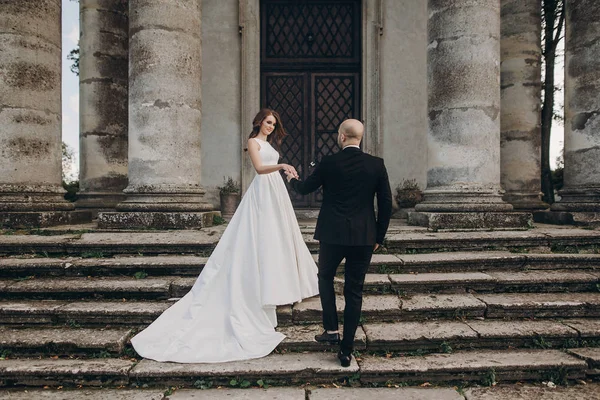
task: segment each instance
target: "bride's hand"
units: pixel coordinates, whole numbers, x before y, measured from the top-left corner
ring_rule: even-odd
[[[299,176],[295,168],[292,166],[288,164],[282,164],[282,169],[285,171],[286,175],[291,176],[294,178],[298,179],[299,177]]]

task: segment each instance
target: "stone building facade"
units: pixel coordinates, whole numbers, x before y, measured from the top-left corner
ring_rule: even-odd
[[[365,122],[364,151],[384,158],[393,188],[411,178],[425,190],[425,199],[409,217],[409,222],[435,228],[524,227],[534,211],[548,208],[540,199],[540,88],[541,30],[539,0],[176,0],[80,0],[80,194],[76,205],[62,200],[61,176],[60,69],[61,57],[60,0],[21,0],[0,3],[0,211],[2,224],[39,226],[81,220],[99,212],[102,227],[154,226],[185,227],[201,226],[218,206],[218,187],[229,175],[247,187],[254,173],[243,150],[255,114],[263,105],[278,109],[290,134],[281,148],[283,159],[309,174],[310,163],[335,150],[336,127],[343,118],[357,117]],[[586,218],[596,218],[600,210],[600,8],[595,0],[567,0],[565,89],[565,184],[561,202],[552,205],[553,212],[584,213]],[[306,198],[292,197],[297,209],[318,209],[320,194]]]

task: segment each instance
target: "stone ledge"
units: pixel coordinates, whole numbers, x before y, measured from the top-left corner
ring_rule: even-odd
[[[515,212],[412,212],[408,214],[408,223],[412,225],[423,226],[435,231],[446,230],[458,230],[462,231],[485,230],[524,230],[533,226],[533,221],[531,213]]]
[[[213,217],[221,215],[219,211],[197,212],[160,212],[150,211],[146,212],[126,211],[121,212],[102,212],[98,214],[98,228],[103,229],[198,229],[212,226],[213,222]]]
[[[231,378],[245,379],[253,383],[260,379],[267,379],[274,380],[281,384],[317,383],[328,382],[355,374],[360,370],[354,358],[350,367],[346,368],[341,367],[335,353],[287,353],[285,354],[274,354],[258,359],[221,363],[201,364],[161,363],[145,359],[138,363],[130,372],[130,380],[138,384],[161,385],[192,386],[195,381],[203,378],[212,381],[213,385],[228,384]]]
[[[580,348],[576,349],[569,349],[568,352],[573,355],[586,361],[590,368],[600,368],[600,348]]]
[[[600,225],[600,212],[591,212],[547,211],[538,211],[533,213],[534,222],[547,224],[564,225]]]
[[[63,355],[84,354],[90,352],[104,351],[119,354],[123,351],[126,342],[132,330],[127,328],[117,329],[72,329],[59,327],[51,328],[36,328],[18,329],[0,328],[0,348],[10,349],[12,353],[32,355],[36,354]]]
[[[93,219],[91,211],[78,210],[74,211],[50,211],[28,212],[0,212],[0,229],[20,229],[43,228],[59,225],[78,224],[89,222]]]
[[[392,375],[395,383],[408,382],[414,383],[427,382],[480,381],[485,378],[491,379],[489,371],[494,371],[494,379],[500,381],[540,380],[545,378],[548,374],[558,370],[564,371],[568,379],[580,379],[584,377],[587,364],[582,360],[557,350],[518,350],[514,351],[477,351],[459,352],[451,354],[434,354],[422,357],[404,357],[386,358],[367,356],[363,357],[360,363],[361,382],[387,382]]]
[[[347,388],[335,389],[320,388],[316,389],[310,389],[308,400],[366,400],[370,399],[385,400],[464,400],[464,397],[452,388]]]
[[[95,400],[161,400],[165,399],[164,394],[164,390],[160,389],[149,390],[145,389],[141,390],[119,389],[96,389],[54,390],[50,389],[40,390],[6,390],[0,391],[0,399],[3,400]],[[169,400],[176,399],[172,395]]]
[[[11,359],[0,362],[0,381],[5,386],[59,386],[70,387],[79,385],[92,386],[111,386],[124,385],[129,382],[128,374],[135,363],[128,360],[118,359],[89,360],[63,359],[54,360],[50,359],[34,359]]]
[[[570,385],[566,387],[559,386],[550,388],[551,387],[536,385],[538,386],[517,384],[513,385],[498,385],[494,387],[486,388],[470,388],[465,392],[466,400],[568,400],[598,400],[600,391],[600,384],[594,383],[589,383],[584,385]]]

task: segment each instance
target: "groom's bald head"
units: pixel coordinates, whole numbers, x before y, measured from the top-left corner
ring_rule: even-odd
[[[347,139],[360,142],[362,139],[364,132],[364,128],[363,124],[359,121],[355,119],[348,119],[344,120],[340,126],[339,132],[345,135]]]
[[[352,145],[360,146],[364,131],[364,127],[362,123],[355,119],[349,119],[342,122],[338,131],[338,136],[337,140],[338,144],[342,149],[347,146]]]

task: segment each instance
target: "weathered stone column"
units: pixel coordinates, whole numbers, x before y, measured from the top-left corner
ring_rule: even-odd
[[[95,213],[101,210],[114,209],[119,202],[125,200],[125,196],[122,192],[127,185],[128,64],[128,15],[127,0],[80,0],[80,22],[82,34],[80,40],[80,171],[79,175],[80,189],[78,196],[77,207],[91,210]]]
[[[117,205],[118,213],[99,213],[99,225],[104,227],[192,228],[212,223],[212,214],[200,212],[212,209],[211,205],[203,201],[204,191],[200,184],[201,176],[200,148],[201,103],[201,0],[129,0],[129,116],[128,185],[124,192],[128,195],[127,200]]]
[[[506,213],[514,207],[503,201],[500,183],[500,0],[429,0],[428,43],[428,106],[429,112],[427,185],[424,201],[416,206],[417,213],[409,213],[409,223],[427,226],[433,229],[472,229],[500,227],[520,227],[528,225],[528,214]]]
[[[575,221],[600,221],[600,44],[600,3],[596,0],[566,0],[565,112],[565,156],[564,187],[559,193],[562,199],[552,205],[552,211],[570,211]]]
[[[70,222],[71,214],[67,211],[74,209],[74,205],[63,199],[61,160],[61,0],[21,0],[0,2],[0,227],[37,227]]]
[[[541,9],[539,0],[501,0],[501,184],[505,191],[504,200],[512,204],[515,209],[530,210],[549,208],[549,205],[541,201],[541,117],[540,111],[541,99]]]

